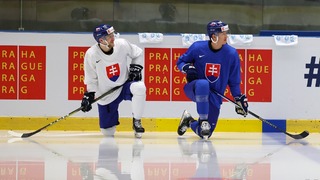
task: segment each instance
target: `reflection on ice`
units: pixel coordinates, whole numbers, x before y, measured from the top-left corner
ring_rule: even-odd
[[[193,179],[254,179],[294,179],[320,179],[320,163],[319,134],[312,134],[304,140],[295,140],[280,133],[214,133],[211,139],[206,141],[187,134],[181,138],[174,133],[145,133],[142,139],[136,139],[132,137],[132,132],[119,132],[115,137],[107,138],[95,133],[84,135],[80,132],[72,132],[59,135],[59,132],[47,132],[29,139],[11,139],[4,132],[0,132],[1,138],[0,170],[1,179],[59,179],[63,180],[84,179],[90,180],[99,179],[139,180],[158,179],[170,180]]]

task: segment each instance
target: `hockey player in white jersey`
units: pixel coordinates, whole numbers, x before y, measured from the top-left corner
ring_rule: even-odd
[[[84,59],[84,82],[87,88],[81,103],[83,113],[91,110],[95,98],[117,86],[122,85],[122,87],[103,98],[97,101],[99,114],[99,123],[102,134],[106,136],[114,136],[116,130],[116,126],[119,125],[119,111],[118,113],[119,104],[124,100],[132,101],[133,128],[136,137],[140,138],[145,129],[141,126],[141,119],[144,109],[146,98],[146,86],[142,80],[143,58],[143,53],[142,49],[126,40],[119,38],[115,38],[115,31],[112,25],[104,24],[97,26],[94,30],[93,35],[97,43],[92,46],[86,51]]]

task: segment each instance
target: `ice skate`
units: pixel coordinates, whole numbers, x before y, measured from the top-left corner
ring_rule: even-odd
[[[184,111],[181,118],[178,128],[177,132],[180,136],[184,134],[190,126],[190,122],[192,122],[194,120],[190,114],[190,113],[187,112],[187,110],[184,110]]]
[[[143,133],[145,132],[145,130],[142,126],[141,123],[141,119],[137,119],[133,118],[133,128],[135,135],[136,138],[141,138]]]
[[[208,121],[206,120],[200,120],[200,130],[201,128],[200,134],[203,138],[203,139],[207,140],[210,134],[210,131],[211,127]]]

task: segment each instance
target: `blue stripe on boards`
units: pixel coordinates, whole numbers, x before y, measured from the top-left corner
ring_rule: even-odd
[[[281,129],[285,131],[286,131],[286,120],[284,119],[265,119],[276,126]],[[277,129],[271,126],[266,123],[262,123],[262,132],[280,132]]]

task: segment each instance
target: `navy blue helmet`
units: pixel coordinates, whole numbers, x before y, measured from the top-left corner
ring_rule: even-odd
[[[103,24],[98,26],[94,29],[93,35],[96,41],[97,41],[98,43],[100,38],[113,33],[115,32],[114,27],[107,24]]]
[[[223,22],[218,20],[216,20],[209,22],[207,25],[207,32],[210,39],[212,35],[215,34],[215,35],[219,33],[224,32],[229,30],[228,24],[224,23]]]

